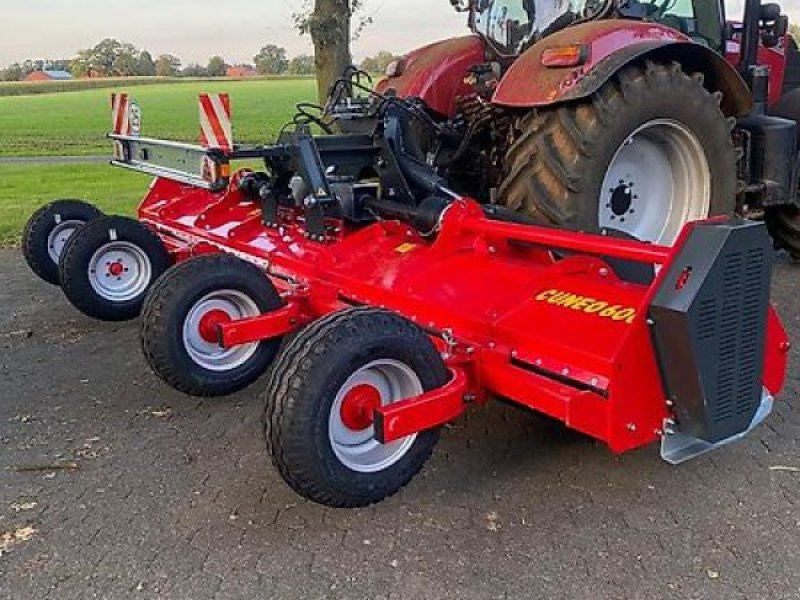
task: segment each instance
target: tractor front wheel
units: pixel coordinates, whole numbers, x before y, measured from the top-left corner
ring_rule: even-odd
[[[282,307],[284,303],[274,285],[259,268],[233,256],[217,254],[195,258],[175,266],[162,277],[149,294],[143,310],[141,344],[147,361],[155,373],[174,389],[195,397],[217,397],[230,395],[247,387],[256,381],[273,361],[281,342],[280,338],[226,348],[217,340],[217,324],[260,316]]]
[[[662,64],[650,63],[625,68],[588,100],[536,110],[519,119],[506,162],[506,176],[498,192],[498,201],[509,208],[520,211],[542,224],[592,233],[615,231],[643,241],[672,245],[686,222],[718,215],[732,215],[735,210],[736,186],[736,160],[729,122],[720,109],[721,94],[712,94],[704,87],[702,74],[688,75],[678,63]]]
[[[110,216],[95,219],[78,230],[68,241],[60,258],[59,267],[61,286],[66,297],[76,308],[86,315],[99,320],[112,322],[131,320],[139,316],[146,295],[153,283],[169,268],[171,261],[169,254],[158,236],[142,223],[126,217]]]
[[[439,437],[438,427],[384,445],[376,440],[373,423],[374,408],[417,396],[446,384],[448,374],[441,357],[425,332],[404,318],[386,311],[369,308],[357,308],[332,315],[317,322],[299,334],[283,351],[273,366],[267,383],[264,425],[266,441],[274,464],[286,482],[301,495],[315,502],[332,507],[363,507],[379,501],[397,492],[410,482],[428,460]]]

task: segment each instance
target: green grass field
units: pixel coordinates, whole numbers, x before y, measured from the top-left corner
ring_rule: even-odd
[[[292,117],[296,102],[314,100],[316,87],[312,80],[259,80],[170,83],[130,89],[143,111],[143,135],[193,142],[197,140],[199,130],[197,97],[200,92],[227,92],[231,94],[235,138],[241,143],[266,143],[274,139],[282,125]],[[80,155],[110,155],[110,145],[105,136],[110,128],[109,94],[115,90],[106,89],[16,97],[0,97],[0,157]],[[78,198],[93,202],[109,213],[133,215],[151,180],[146,176],[101,164],[48,165],[42,164],[0,164],[0,245],[7,246],[18,243],[21,231],[30,214],[40,205],[57,198]]]
[[[235,139],[243,143],[264,143],[273,139],[281,127],[293,115],[296,102],[315,100],[315,82],[311,80],[256,80],[252,81],[225,81],[177,83],[131,88],[131,94],[138,100],[143,112],[143,135],[190,141],[197,140],[199,129],[197,99],[199,92],[228,92],[231,96]],[[103,155],[109,153],[109,145],[105,137],[110,128],[111,118],[109,96],[114,91],[125,91],[121,88],[15,97],[0,97],[0,156]]]
[[[38,207],[58,198],[84,199],[97,205],[107,213],[133,215],[137,205],[146,192],[150,181],[148,177],[101,164],[93,165],[51,165],[43,166],[21,165],[0,165],[0,246],[12,246],[17,244],[26,221]]]

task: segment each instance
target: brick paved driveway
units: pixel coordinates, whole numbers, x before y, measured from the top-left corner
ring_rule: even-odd
[[[211,599],[270,598],[426,598],[719,599],[800,599],[800,387],[797,351],[793,354],[791,381],[769,423],[744,442],[679,468],[668,467],[651,447],[617,459],[590,440],[569,433],[539,417],[497,404],[450,427],[424,473],[399,496],[367,510],[333,511],[303,502],[286,488],[271,467],[259,431],[261,403],[257,389],[226,401],[197,401],[170,391],[150,374],[137,348],[137,324],[97,324],[75,314],[55,290],[32,279],[15,252],[0,252],[0,590],[0,598],[26,599],[153,598]],[[795,340],[800,340],[800,267],[778,262],[774,296]],[[77,466],[74,470],[15,472],[12,468],[45,466],[58,462]]]

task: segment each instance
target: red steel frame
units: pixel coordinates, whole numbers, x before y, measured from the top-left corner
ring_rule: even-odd
[[[638,243],[487,220],[474,200],[458,200],[446,211],[434,242],[421,236],[414,228],[397,221],[386,221],[351,230],[340,223],[336,240],[325,242],[310,241],[302,233],[302,215],[291,210],[282,214],[283,226],[272,229],[262,225],[260,208],[238,192],[236,175],[227,191],[219,195],[164,179],[156,180],[140,209],[140,219],[157,230],[176,260],[222,250],[262,267],[283,294],[285,306],[275,312],[240,322],[214,321],[219,343],[226,347],[281,336],[326,315],[360,304],[393,310],[424,328],[438,346],[453,377],[444,388],[375,411],[376,436],[385,443],[442,424],[459,416],[470,402],[484,403],[491,394],[502,396],[555,418],[607,444],[614,452],[623,452],[656,441],[669,414],[647,323],[647,308],[667,269],[663,268],[651,287],[622,281],[602,257],[668,266],[675,250]],[[774,311],[770,308],[766,357],[765,386],[773,396],[780,392],[785,377],[788,339]],[[556,261],[552,249],[579,252]],[[559,294],[575,296],[579,301],[559,305]]]

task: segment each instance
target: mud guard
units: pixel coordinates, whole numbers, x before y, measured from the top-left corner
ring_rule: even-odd
[[[496,91],[493,100],[495,104],[515,108],[534,108],[583,99],[598,91],[611,77],[627,64],[640,59],[681,62],[688,71],[704,73],[707,87],[723,92],[722,110],[728,117],[747,115],[752,108],[752,98],[748,87],[736,70],[718,53],[675,30],[661,25],[623,20],[608,20],[577,25],[563,30],[545,38],[526,51],[507,72]],[[543,53],[549,48],[569,46],[583,43],[588,49],[586,64],[575,67],[547,68],[542,63]]]

